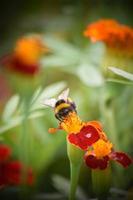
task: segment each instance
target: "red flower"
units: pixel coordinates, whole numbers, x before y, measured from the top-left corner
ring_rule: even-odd
[[[4,162],[9,158],[11,154],[11,150],[7,145],[1,144],[0,145],[0,165],[3,161]]]
[[[112,149],[112,143],[108,142],[110,141],[105,141],[101,139],[96,142],[96,143],[92,145],[92,149],[86,152],[85,156],[84,157],[86,163],[88,167],[92,168],[93,169],[99,169],[103,170],[107,168],[110,160],[114,160],[121,164],[123,167],[127,167],[132,163],[132,159],[129,156],[122,152],[117,152]]]
[[[18,161],[12,161],[10,162],[6,165],[4,170],[6,178],[6,183],[9,185],[19,185],[23,183],[25,184],[32,185],[34,181],[33,173],[31,169],[28,169],[27,173],[25,178],[23,180],[23,175],[22,177],[23,173],[24,167],[22,163]]]
[[[86,125],[79,131],[81,132],[76,133],[72,133],[68,135],[68,138],[69,142],[79,147],[84,150],[88,149],[88,146],[90,146],[94,143],[100,138],[98,130],[93,126],[91,125]]]
[[[39,71],[39,67],[38,63],[33,64],[35,63],[29,65],[29,64],[21,62],[23,61],[18,58],[12,55],[6,55],[8,56],[4,56],[1,60],[1,63],[9,69],[20,73],[22,74],[33,75],[38,73]]]
[[[44,101],[44,104],[53,108],[55,113],[55,115],[60,122],[58,128],[50,128],[49,131],[50,133],[54,133],[59,130],[63,130],[67,132],[68,136],[67,138],[69,142],[73,144],[82,149],[86,150],[86,149],[100,138],[100,136],[99,132],[101,132],[102,128],[100,123],[96,121],[88,122],[87,123],[82,121],[78,115],[76,110],[76,106],[75,104],[68,95],[69,93],[69,88],[68,88],[62,92],[58,97],[57,100],[53,98]]]
[[[13,53],[3,57],[1,60],[1,64],[2,64],[7,68],[14,71],[18,72],[22,74],[29,75],[34,75],[38,73],[40,68],[39,63],[39,59],[42,54],[42,53],[46,53],[48,50],[42,43],[41,39],[38,37],[32,37],[28,38],[24,37],[17,41]]]
[[[1,144],[0,147],[0,187],[3,187],[9,185],[18,185],[22,184],[33,185],[34,181],[34,177],[33,172],[31,168],[26,169],[27,171],[25,175],[24,171],[24,167],[22,163],[18,161],[12,161],[9,159],[11,155],[11,150],[7,145]],[[23,177],[24,175],[24,179]]]

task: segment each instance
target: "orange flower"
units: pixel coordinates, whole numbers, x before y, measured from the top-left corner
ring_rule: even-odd
[[[40,68],[39,63],[39,59],[42,54],[48,52],[48,48],[44,46],[44,45],[42,42],[40,37],[35,37],[35,36],[33,37],[24,37],[19,39],[16,43],[15,47],[13,51],[10,55],[5,56],[1,59],[1,63],[7,68],[20,73],[22,74],[31,75],[37,74]]]
[[[133,28],[121,24],[114,20],[110,19],[103,19],[89,25],[88,26],[84,32],[84,36],[90,38],[92,42],[102,41],[103,42],[110,48],[117,49],[115,50],[120,50],[125,52],[130,51],[131,54],[133,54]]]
[[[53,133],[60,129],[61,130],[63,130],[67,132],[67,138],[70,143],[80,148],[85,150],[100,138],[100,133],[101,127],[100,123],[96,121],[88,122],[83,122],[79,117],[77,114],[76,107],[75,103],[68,97],[69,91],[69,89],[67,89],[60,94],[57,100],[55,99],[44,100],[44,104],[53,108],[56,118],[60,121],[59,123],[59,127],[57,128],[50,128],[48,132]]]
[[[38,62],[39,59],[41,54],[45,51],[47,50],[44,47],[40,38],[36,37],[26,38],[24,37],[20,39],[16,42],[16,45],[14,51],[14,56],[19,59],[25,64],[32,65]]]
[[[48,99],[44,101],[44,105],[46,105],[52,107],[55,113],[55,117],[60,121],[59,123],[59,127],[57,128],[50,128],[48,132],[53,133],[61,129],[67,132],[67,136],[68,142],[72,144],[81,149],[86,151],[84,158],[87,165],[88,166],[93,169],[99,168],[100,169],[104,169],[108,166],[109,160],[114,160],[120,163],[123,167],[127,167],[128,166],[132,163],[132,159],[122,152],[117,152],[113,150],[113,146],[112,144],[108,139],[106,135],[103,131],[103,129],[100,122],[96,121],[84,122],[81,120],[77,114],[76,107],[75,103],[68,97],[69,92],[69,88],[60,94],[57,99],[51,98],[53,99]]]
[[[99,169],[103,170],[107,168],[110,160],[112,160],[116,161],[122,165],[122,166],[126,168],[127,167],[131,164],[132,164],[133,160],[126,154],[123,152],[118,152],[113,150],[113,144],[108,140],[106,141],[102,139],[100,139],[92,145],[91,149],[88,149],[84,156],[85,162],[87,166],[93,169]]]

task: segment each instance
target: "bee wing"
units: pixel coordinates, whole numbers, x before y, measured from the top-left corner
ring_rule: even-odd
[[[43,105],[48,106],[54,108],[56,103],[56,99],[52,98],[50,99],[46,99],[43,101]]]
[[[62,92],[58,97],[59,101],[61,99],[67,100],[69,93],[69,88],[68,88]]]

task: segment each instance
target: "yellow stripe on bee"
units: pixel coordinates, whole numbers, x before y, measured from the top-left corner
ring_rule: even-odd
[[[63,108],[71,107],[70,106],[70,105],[66,103],[63,103],[59,105],[55,108],[55,113],[57,113]]]

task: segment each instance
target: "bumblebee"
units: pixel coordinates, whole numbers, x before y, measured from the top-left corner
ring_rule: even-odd
[[[53,108],[54,110],[55,116],[59,121],[63,121],[69,114],[69,113],[73,112],[77,112],[76,110],[76,106],[74,102],[69,98],[68,97],[69,93],[69,89],[67,89],[64,91],[59,95],[57,100],[55,99],[49,99],[44,101],[44,104]]]

